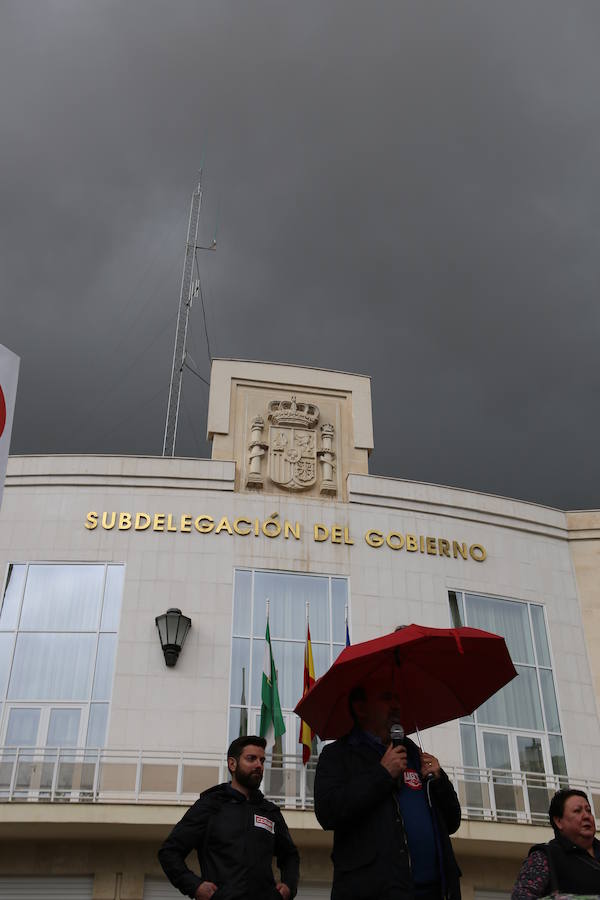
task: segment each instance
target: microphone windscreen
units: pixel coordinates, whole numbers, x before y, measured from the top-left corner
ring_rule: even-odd
[[[401,724],[393,724],[390,730],[390,735],[392,743],[394,747],[398,746],[404,743],[405,732]]]

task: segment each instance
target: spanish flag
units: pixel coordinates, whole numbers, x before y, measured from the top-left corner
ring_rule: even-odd
[[[315,682],[315,674],[309,626],[307,622],[307,635],[304,660],[304,674],[303,697],[306,695]],[[311,755],[314,733],[307,723],[301,719],[299,743],[303,744],[302,754],[303,764],[306,765]]]

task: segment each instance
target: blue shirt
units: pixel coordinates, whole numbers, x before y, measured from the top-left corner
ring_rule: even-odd
[[[412,876],[416,887],[438,881],[440,877],[436,846],[436,840],[431,812],[427,801],[426,790],[420,775],[420,760],[417,748],[409,743],[406,748],[408,755],[408,767],[399,780],[399,790],[395,794],[404,824],[411,861]],[[376,750],[381,758],[385,752],[386,747],[377,736],[356,728],[352,733],[350,741],[355,744],[364,744]]]

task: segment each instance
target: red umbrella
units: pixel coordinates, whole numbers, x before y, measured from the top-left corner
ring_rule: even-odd
[[[350,731],[354,723],[349,710],[348,699],[350,690],[374,676],[385,678],[401,698],[401,723],[407,733],[426,728],[469,714],[517,675],[504,640],[501,636],[469,627],[446,629],[433,628],[412,624],[390,634],[345,648],[330,668],[298,703],[294,711],[324,740],[338,738]]]

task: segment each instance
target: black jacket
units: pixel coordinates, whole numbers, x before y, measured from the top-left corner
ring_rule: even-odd
[[[213,897],[218,900],[281,900],[281,895],[276,890],[272,870],[272,857],[276,856],[282,879],[295,897],[299,874],[299,856],[280,810],[257,790],[250,793],[249,799],[228,784],[220,784],[204,792],[174,828],[159,850],[158,859],[171,883],[184,894],[193,898],[197,888],[204,880],[213,882],[219,887]],[[192,849],[196,849],[202,874],[201,879],[186,866],[185,860]]]
[[[362,743],[355,743],[347,736],[323,748],[317,767],[314,789],[315,811],[318,820],[324,829],[334,831],[333,853],[334,873],[332,900],[371,900],[376,897],[402,900],[413,897],[413,887],[405,828],[396,799],[397,783],[381,764],[377,750]],[[450,900],[460,900],[460,871],[455,860],[449,836],[459,828],[461,817],[460,806],[455,792],[447,776],[443,772],[440,777],[428,783],[427,790],[444,869],[446,896]],[[407,741],[416,751],[415,744]]]
[[[600,843],[594,838],[595,859],[585,850],[559,834],[552,840],[546,844],[536,845],[530,849],[530,854],[536,850],[544,853],[548,860],[550,880],[549,891],[563,893],[587,895],[600,895],[600,863],[597,858],[600,854]]]

